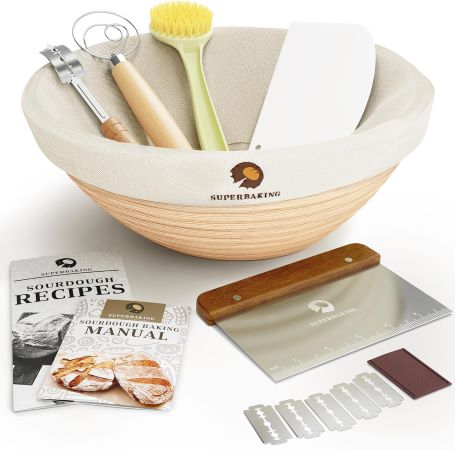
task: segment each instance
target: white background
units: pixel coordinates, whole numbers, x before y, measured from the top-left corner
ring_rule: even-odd
[[[436,86],[436,99],[428,133],[422,145],[403,162],[379,193],[348,223],[328,238],[303,252],[284,258],[258,262],[213,262],[180,255],[152,244],[123,227],[98,208],[75,187],[66,176],[43,156],[35,143],[21,112],[20,99],[26,79],[45,62],[38,52],[49,43],[64,43],[72,46],[70,28],[75,17],[90,9],[109,9],[125,14],[136,22],[142,32],[147,32],[150,1],[88,0],[73,2],[42,0],[4,2],[2,9],[1,40],[3,49],[1,79],[2,92],[1,211],[1,341],[0,418],[3,448],[12,449],[149,448],[264,448],[243,415],[241,410],[257,403],[273,403],[288,398],[303,398],[309,394],[326,390],[335,383],[349,380],[353,375],[367,369],[366,360],[390,350],[405,347],[453,381],[455,377],[455,318],[447,318],[340,359],[278,384],[273,383],[215,329],[207,327],[197,316],[193,317],[174,409],[168,413],[78,406],[12,414],[10,398],[11,384],[8,261],[59,253],[118,248],[123,255],[132,288],[138,298],[193,304],[199,292],[352,241],[364,242],[382,253],[384,264],[450,307],[455,309],[454,174],[455,34],[452,1],[381,0],[243,1],[205,1],[213,9],[215,25],[235,25],[285,27],[293,20],[361,23],[369,28],[376,42],[397,52],[417,66]],[[293,439],[285,448],[334,448],[342,449],[425,448],[441,449],[454,446],[455,388],[451,387],[416,401],[407,398],[403,405],[383,412],[379,418],[357,424],[354,429],[342,433],[330,432],[312,441]]]

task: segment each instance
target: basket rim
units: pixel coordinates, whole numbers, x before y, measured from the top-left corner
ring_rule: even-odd
[[[71,175],[85,182],[109,191],[130,197],[158,202],[185,205],[212,205],[208,193],[225,192],[235,194],[239,191],[231,188],[232,180],[228,174],[233,165],[246,161],[251,161],[268,170],[266,182],[273,177],[284,192],[288,177],[299,180],[305,178],[294,190],[277,199],[245,199],[242,204],[258,204],[304,197],[357,182],[380,173],[397,164],[418,145],[425,132],[433,100],[434,92],[431,82],[400,56],[383,47],[377,46],[386,57],[394,57],[415,74],[413,89],[408,96],[409,103],[404,113],[398,118],[393,117],[367,129],[361,129],[349,137],[318,143],[279,148],[264,148],[260,152],[242,151],[221,152],[213,151],[166,149],[138,144],[127,144],[110,141],[101,136],[85,132],[81,143],[81,132],[70,128],[61,128],[55,122],[55,118],[38,99],[37,94],[42,75],[51,69],[48,64],[39,69],[28,82],[22,98],[23,111],[37,141],[45,155],[56,165]],[[192,181],[185,173],[188,192],[180,192],[175,187],[180,178],[172,174],[165,177],[161,172],[165,169],[181,164],[186,166],[196,180]],[[337,168],[347,159],[355,163],[341,174]],[[282,172],[281,179],[269,170],[277,166]],[[327,180],[317,180],[310,172],[323,174]],[[377,151],[374,155],[370,147],[372,140]],[[264,189],[273,189],[270,184],[266,186],[264,181]],[[262,28],[258,30],[269,31],[278,29]],[[283,167],[283,160],[289,165],[295,167]],[[153,183],[159,177],[162,185]],[[121,177],[127,177],[129,182],[123,182]],[[239,203],[227,201],[226,205]],[[105,175],[106,167],[111,175]],[[240,27],[226,27],[234,30]]]

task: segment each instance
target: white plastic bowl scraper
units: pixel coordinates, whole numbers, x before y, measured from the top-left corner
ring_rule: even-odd
[[[374,43],[367,29],[362,26],[353,24],[334,24],[295,22],[290,25],[269,86],[249,149],[283,148],[299,145],[312,144],[348,136],[354,132],[363,114],[370,95],[374,77],[376,56]]]

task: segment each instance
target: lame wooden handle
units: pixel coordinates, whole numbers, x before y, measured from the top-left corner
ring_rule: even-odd
[[[211,325],[220,320],[237,313],[282,297],[294,293],[339,279],[379,264],[381,255],[363,244],[350,244],[288,265],[287,265],[221,287],[201,294],[197,300],[197,311],[204,321]]]
[[[161,101],[131,62],[127,61],[122,61],[113,66],[112,71],[112,75],[125,99],[129,105],[136,118],[148,136],[156,146],[167,148],[192,149],[191,145],[188,141],[171,115]]]
[[[131,136],[128,130],[116,119],[111,117],[101,124],[101,130],[103,134],[106,138],[120,142],[129,143],[136,143],[135,139]]]

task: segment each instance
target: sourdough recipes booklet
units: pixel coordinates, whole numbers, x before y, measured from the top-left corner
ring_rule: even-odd
[[[39,398],[63,401],[74,401],[94,404],[141,408],[169,409],[174,392],[187,333],[190,311],[188,306],[168,305],[146,301],[102,299],[91,298],[81,301],[71,324],[49,372],[39,393]]]
[[[55,406],[55,402],[38,400],[37,395],[58,350],[80,301],[88,296],[93,297],[130,298],[131,294],[121,258],[117,252],[95,252],[83,254],[38,258],[11,262],[10,268],[13,360],[13,411],[19,411],[44,407]]]

